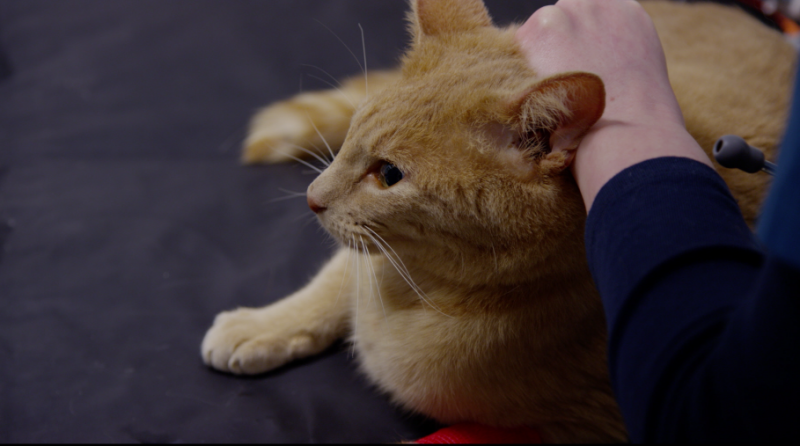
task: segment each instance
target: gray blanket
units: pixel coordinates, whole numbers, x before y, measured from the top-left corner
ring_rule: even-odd
[[[374,1],[0,0],[0,442],[392,442],[416,438],[437,429],[436,423],[399,411],[361,377],[347,344],[339,343],[321,355],[261,376],[245,378],[216,373],[202,364],[199,343],[217,312],[239,306],[263,306],[303,286],[333,251],[302,198],[279,199],[304,190],[313,177],[301,164],[243,167],[237,157],[249,116],[259,106],[308,90],[326,88],[331,76],[339,78],[360,70],[345,44],[361,59],[360,23],[364,29],[368,67],[392,67],[406,45],[403,1]],[[499,24],[527,18],[544,1],[499,0],[488,3]]]

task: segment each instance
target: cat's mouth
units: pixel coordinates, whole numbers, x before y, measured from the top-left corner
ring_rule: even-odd
[[[382,254],[392,257],[397,255],[391,243],[398,241],[396,234],[391,237],[387,236],[388,227],[383,223],[358,219],[355,215],[349,214],[345,216],[327,213],[334,209],[328,209],[325,214],[317,214],[318,221],[325,230],[338,241],[340,245],[361,253]]]
[[[383,236],[367,225],[362,223],[356,223],[350,228],[337,227],[335,231],[330,230],[335,228],[326,229],[338,240],[340,244],[360,253],[377,254],[382,254],[392,253],[393,249]]]

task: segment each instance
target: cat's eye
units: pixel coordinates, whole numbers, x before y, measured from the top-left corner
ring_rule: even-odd
[[[402,171],[394,165],[387,162],[380,166],[380,177],[381,181],[386,187],[390,187],[402,180],[404,176]]]

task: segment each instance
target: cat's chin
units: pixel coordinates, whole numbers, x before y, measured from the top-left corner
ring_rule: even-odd
[[[361,253],[366,253],[373,255],[393,253],[397,247],[394,239],[388,240],[369,225],[360,221],[343,221],[335,216],[331,215],[318,215],[318,221],[321,227],[332,237],[337,241],[340,246]],[[379,223],[378,226],[384,226]]]
[[[347,231],[347,232],[332,231],[328,230],[327,232],[337,241],[340,246],[362,254],[366,253],[371,255],[380,254],[383,252],[381,250],[374,241],[375,236],[371,234],[354,232]]]

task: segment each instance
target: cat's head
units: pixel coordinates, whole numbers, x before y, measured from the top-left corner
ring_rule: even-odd
[[[603,113],[605,95],[602,81],[594,74],[568,73],[542,80],[531,70],[514,39],[514,29],[497,29],[481,0],[415,0],[409,18],[413,42],[402,62],[402,78],[397,84],[369,97],[356,113],[338,158],[308,187],[309,202],[325,228],[345,245],[364,242],[375,253],[378,241],[389,245],[407,262],[426,263],[433,274],[469,283],[515,283],[523,273],[532,279],[539,275],[570,268],[583,253],[582,229],[585,215],[582,202],[568,168],[579,141]]]

